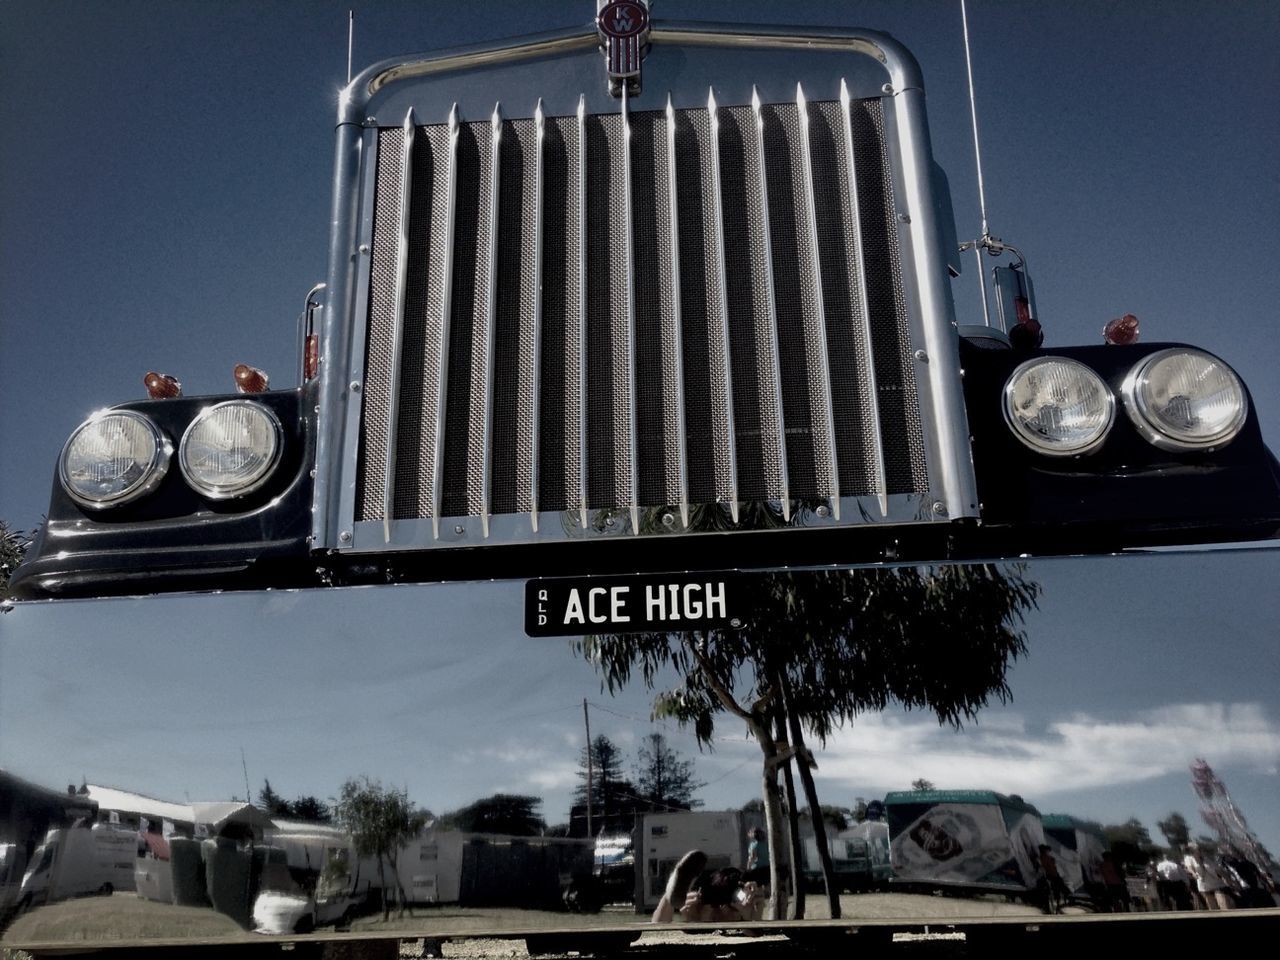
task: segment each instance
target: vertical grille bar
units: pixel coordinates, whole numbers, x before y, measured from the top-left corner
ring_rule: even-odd
[[[487,257],[488,287],[484,312],[485,320],[481,431],[481,478],[479,496],[479,509],[483,536],[488,539],[492,477],[493,404],[495,372],[495,340],[497,297],[498,218],[502,122],[500,106],[496,104],[491,119],[490,167],[490,190],[488,200],[488,244]]]
[[[632,534],[640,534],[639,505],[640,500],[637,407],[636,317],[634,271],[634,215],[632,201],[632,131],[629,114],[629,103],[627,85],[622,83],[621,113],[623,130],[623,163],[622,167],[624,219],[623,229],[624,243],[624,286],[627,356],[626,362],[628,403],[627,425],[629,488],[629,507]]]
[[[402,370],[409,250],[410,208],[412,193],[413,158],[416,129],[413,108],[409,107],[404,122],[404,137],[400,168],[399,215],[395,269],[395,296],[389,381],[387,418],[388,422],[383,490],[383,522],[384,542],[390,542],[395,509],[396,464]]]
[[[585,95],[580,95],[576,117],[578,152],[577,211],[578,267],[578,308],[579,330],[578,356],[579,368],[578,374],[579,392],[578,400],[579,442],[579,480],[578,499],[583,530],[588,529],[588,447],[587,414],[588,381],[587,372],[587,273],[586,192],[587,170],[587,150],[585,116]]]
[[[714,349],[723,359],[723,376],[725,391],[723,414],[719,419],[727,437],[727,454],[729,501],[732,520],[736,525],[739,521],[739,484],[738,479],[732,369],[729,330],[728,303],[725,264],[725,238],[720,148],[720,122],[713,88],[709,88],[708,109],[711,130],[710,137],[714,227],[717,263],[718,303],[718,317],[708,319],[708,338],[715,341]]]
[[[757,331],[757,342],[764,341],[767,348],[768,380],[760,385],[772,391],[770,398],[762,398],[763,402],[772,401],[774,409],[775,455],[777,459],[779,490],[784,521],[790,521],[790,499],[781,373],[781,364],[775,287],[773,273],[771,233],[769,221],[769,206],[764,141],[764,122],[761,113],[761,103],[757,89],[753,86],[752,103],[758,176],[757,186],[762,238],[762,263],[766,289],[762,291],[768,327],[767,331]],[[761,445],[767,442],[766,432],[762,423]]]
[[[853,225],[853,243],[856,266],[856,280],[861,317],[861,333],[864,340],[864,356],[871,358],[872,335],[866,277],[866,267],[862,244],[862,228],[858,187],[857,164],[854,149],[850,96],[846,82],[841,78],[840,101],[848,166],[850,215]],[[874,361],[867,365],[868,392],[863,399],[871,413],[869,420],[873,427],[874,487],[882,517],[888,515],[887,482],[884,460],[884,444],[879,413],[878,395]]]
[[[504,120],[500,104],[486,119],[461,123],[456,104],[445,121],[421,127],[414,113],[379,132],[360,449],[356,478],[356,520],[381,525],[382,545],[395,546],[409,518],[430,519],[438,541],[441,519],[470,517],[488,540],[538,531],[542,511],[572,512],[567,525],[589,529],[628,514],[635,535],[651,511],[679,506],[683,529],[700,529],[727,505],[735,526],[743,522],[742,504],[769,501],[785,523],[801,503],[827,503],[839,522],[842,495],[874,498],[884,518],[894,494],[925,491],[928,480],[894,206],[894,172],[878,99],[852,100],[844,82],[838,100],[811,101],[797,84],[794,103],[764,104],[759,91],[727,108],[710,88],[705,109],[639,111],[628,94],[616,112],[590,116],[582,96],[575,111],[549,117],[541,100],[527,119]],[[500,518],[529,513],[529,526],[503,527]]]
[[[796,102],[801,130],[802,175],[804,182],[803,204],[810,262],[809,267],[816,282],[813,290],[816,306],[815,337],[820,345],[819,356],[811,359],[808,365],[812,389],[818,394],[823,416],[824,436],[814,438],[815,449],[820,441],[827,446],[826,456],[830,463],[828,495],[834,520],[840,519],[840,488],[835,436],[834,407],[830,373],[831,357],[826,336],[826,314],[823,296],[818,248],[816,202],[814,183],[808,104],[801,85],[797,83]]]
[[[541,97],[535,108],[535,134],[536,144],[533,206],[534,210],[533,265],[533,320],[532,355],[529,359],[532,385],[532,407],[529,425],[531,458],[530,522],[534,533],[538,530],[539,496],[539,483],[541,463],[540,448],[541,399],[542,315],[542,284],[545,120]]]
[[[460,126],[456,102],[452,107],[448,119],[448,144],[446,200],[447,215],[441,274],[442,291],[440,320],[441,330],[437,377],[438,391],[435,406],[435,437],[433,453],[432,508],[433,537],[439,540],[439,523],[442,510],[445,437],[448,389],[449,348],[452,305],[453,254],[454,250],[457,203],[457,175]]]
[[[676,135],[676,118],[670,95],[668,95],[666,107],[668,176],[670,261],[672,274],[670,308],[673,328],[672,345],[674,356],[674,378],[676,386],[675,407],[676,412],[680,510],[682,525],[686,530],[689,525],[689,494],[686,420],[685,415],[686,392],[684,381],[684,360],[683,351],[684,333],[681,308],[680,256],[677,181]]]

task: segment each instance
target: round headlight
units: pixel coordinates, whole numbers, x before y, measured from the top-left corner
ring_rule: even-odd
[[[77,503],[91,509],[102,509],[132,501],[155,489],[166,474],[173,447],[149,418],[133,411],[110,411],[95,415],[76,429],[65,444],[59,462],[60,481],[67,492]]]
[[[257,402],[236,400],[217,404],[202,411],[188,427],[182,439],[179,451],[179,462],[187,482],[199,493],[209,499],[220,500],[243,496],[258,489],[266,482],[280,459],[282,429],[278,418],[267,408]]]
[[[1115,399],[1109,388],[1092,369],[1074,360],[1058,357],[1044,357],[1027,361],[1016,368],[1004,387],[1004,407],[1006,419],[1014,433],[1023,443],[1040,453],[1053,456],[1079,455],[1093,450],[1103,442],[1114,420]]]
[[[1169,450],[1210,449],[1228,442],[1239,432],[1247,417],[1247,400],[1241,380],[1224,362],[1202,351],[1186,348],[1170,348],[1151,354],[1132,369],[1121,387],[1125,409],[1140,433],[1155,446]]]

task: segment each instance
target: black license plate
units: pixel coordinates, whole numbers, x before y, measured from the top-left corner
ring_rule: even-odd
[[[525,633],[532,637],[565,636],[646,632],[675,632],[739,627],[747,599],[747,578],[743,574],[714,572],[612,577],[543,578],[525,582]]]

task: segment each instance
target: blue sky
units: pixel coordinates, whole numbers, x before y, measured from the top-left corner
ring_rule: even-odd
[[[295,363],[294,322],[306,290],[325,273],[334,112],[345,71],[347,3],[11,3],[0,13],[0,446],[0,516],[21,529],[39,522],[62,440],[93,409],[140,395],[147,369],[176,374],[190,395],[227,390],[235,362],[251,361],[288,386]],[[563,818],[581,736],[581,698],[594,702],[592,726],[626,745],[648,729],[646,700],[639,691],[611,700],[564,642],[523,638],[518,584],[473,585],[28,606],[0,617],[0,766],[53,786],[83,777],[173,800],[243,794],[242,746],[254,791],[266,776],[283,795],[334,793],[343,776],[363,772],[408,785],[416,801],[440,810],[500,788],[541,794],[550,820]],[[1273,99],[1280,86],[1280,6],[1269,3],[974,3],[970,5],[991,230],[1027,252],[1050,345],[1097,342],[1103,322],[1128,311],[1142,318],[1146,340],[1192,341],[1225,357],[1250,385],[1270,445],[1280,444],[1280,348],[1276,344],[1280,235],[1280,118]],[[1030,656],[1013,671],[1014,701],[958,736],[915,714],[870,716],[834,740],[821,760],[819,786],[830,803],[879,794],[923,775],[943,786],[986,786],[1022,793],[1042,808],[1115,821],[1136,813],[1150,825],[1173,808],[1196,820],[1185,764],[1201,754],[1215,766],[1266,843],[1280,851],[1279,554],[1256,552],[1034,564],[1045,599],[1029,623]],[[771,22],[787,11],[799,22],[861,25],[894,33],[924,66],[935,153],[950,175],[961,237],[974,236],[979,224],[958,3],[662,3],[662,17]],[[485,4],[464,20],[455,4],[357,4],[356,67],[389,56],[585,22],[591,4]],[[709,805],[740,803],[757,787],[751,747],[731,723],[715,753],[697,760]],[[979,313],[971,258],[954,288],[962,321]],[[669,728],[676,746],[692,755],[692,740]]]

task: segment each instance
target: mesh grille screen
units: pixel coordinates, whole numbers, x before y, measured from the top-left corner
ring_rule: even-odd
[[[388,449],[395,448],[394,516],[430,518],[438,496],[444,518],[563,509],[616,508],[780,499],[785,485],[793,499],[928,491],[929,482],[903,285],[891,170],[879,100],[854,101],[847,122],[837,102],[808,104],[808,164],[797,105],[764,105],[759,130],[751,107],[721,108],[714,119],[706,109],[677,111],[672,134],[665,112],[630,114],[630,167],[622,115],[577,117],[548,118],[541,139],[534,120],[502,121],[494,186],[490,122],[462,123],[453,158],[446,125],[419,127],[411,150],[412,183],[399,395],[392,398],[403,130],[379,131],[356,520],[382,520]],[[392,404],[398,405],[397,437],[387,437]],[[435,460],[442,461],[441,491],[433,490]],[[449,162],[457,165],[453,191],[449,191]]]

